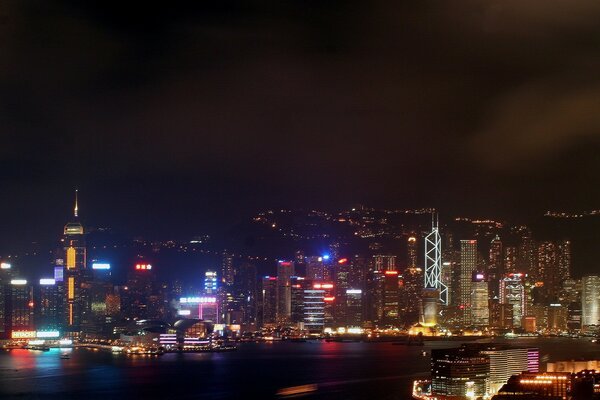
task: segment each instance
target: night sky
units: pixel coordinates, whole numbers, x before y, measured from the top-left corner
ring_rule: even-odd
[[[241,1],[170,1],[155,7],[146,2],[128,9],[124,2],[4,0],[0,4],[0,216],[2,249],[30,240],[58,237],[70,211],[75,186],[81,190],[81,213],[89,225],[112,226],[132,234],[167,237],[209,231],[268,207],[348,207],[358,203],[393,208],[435,206],[447,214],[522,219],[551,209],[582,210],[598,208],[600,159],[600,4],[597,0]]]

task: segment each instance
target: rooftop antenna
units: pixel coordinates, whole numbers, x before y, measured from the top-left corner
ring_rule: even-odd
[[[75,198],[74,213],[74,217],[77,218],[78,216],[78,189],[75,189]]]

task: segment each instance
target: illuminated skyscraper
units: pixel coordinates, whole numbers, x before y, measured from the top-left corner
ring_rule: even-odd
[[[284,324],[291,322],[291,277],[295,274],[293,261],[285,261],[279,260],[277,266],[277,323]]]
[[[407,258],[408,264],[407,266],[411,268],[415,268],[417,267],[418,257],[418,245],[417,238],[414,236],[410,236],[407,241]]]
[[[501,304],[508,304],[512,305],[513,315],[513,327],[521,327],[523,317],[527,315],[527,306],[525,292],[525,287],[523,281],[523,274],[515,274],[511,274],[507,277],[502,279],[500,283],[500,295],[499,299]]]
[[[222,268],[221,279],[223,284],[227,286],[233,285],[234,281],[234,263],[233,261],[234,255],[229,253],[225,251],[222,258]]]
[[[561,286],[561,282],[558,269],[557,258],[557,247],[555,243],[546,241],[547,242],[541,242],[538,247],[538,265],[536,275],[544,284],[544,286],[547,296],[552,299],[557,296]]]
[[[18,331],[26,331],[34,329],[34,323],[33,319],[34,315],[34,308],[32,288],[25,279],[12,279],[10,283],[9,295],[7,299],[7,308],[8,312],[7,319],[8,330],[11,332]]]
[[[484,273],[480,272],[473,272],[472,287],[470,305],[471,317],[472,325],[480,327],[484,327],[489,325],[489,289],[487,280]]]
[[[86,247],[85,242],[84,229],[78,217],[78,200],[76,191],[74,211],[74,222],[67,223],[64,228],[64,235],[61,241],[62,246],[63,274],[63,279],[64,293],[66,297],[65,301],[63,302],[65,309],[63,314],[65,319],[63,324],[66,331],[75,332],[80,331],[81,325],[89,311],[89,301],[84,284],[88,277],[87,272]]]
[[[209,295],[213,295],[217,293],[218,286],[217,281],[217,273],[214,271],[210,271],[210,270],[205,272],[204,281],[204,294]]]
[[[571,242],[568,240],[563,240],[558,243],[557,265],[559,280],[561,284],[566,280],[571,277]]]
[[[588,329],[592,326],[596,326],[600,325],[600,276],[594,275],[592,276],[586,276],[582,278],[582,329]]]
[[[425,260],[424,283],[424,289],[437,289],[441,303],[448,306],[448,288],[442,281],[442,262],[441,239],[438,228],[438,222],[434,221],[432,216],[432,232],[425,237]]]
[[[259,320],[261,327],[269,326],[273,326],[276,324],[277,304],[277,277],[269,276],[263,276],[261,283],[260,301],[259,312]]]
[[[490,288],[489,289],[492,297],[497,296],[499,291],[499,281],[500,277],[504,274],[503,251],[503,246],[499,236],[498,235],[491,241],[489,253],[489,260],[487,272],[487,276],[489,283]]]
[[[373,255],[374,271],[392,271],[396,270],[396,255]]]
[[[62,319],[60,313],[62,308],[60,295],[59,286],[53,278],[44,278],[40,280],[40,284],[38,288],[38,295],[34,297],[35,309],[35,316],[36,328],[39,330],[60,330]]]
[[[459,294],[460,300],[459,306],[462,311],[462,321],[464,325],[471,325],[471,312],[469,311],[472,287],[472,274],[477,268],[477,240],[461,240],[460,269],[460,290]]]
[[[518,272],[518,251],[517,247],[511,246],[507,246],[504,250],[504,273],[498,276],[500,277],[505,274]]]

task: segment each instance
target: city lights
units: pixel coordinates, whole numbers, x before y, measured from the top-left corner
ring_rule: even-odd
[[[109,270],[111,269],[111,265],[108,263],[93,263],[92,265],[92,269],[97,270]],[[152,268],[147,268],[150,269]]]

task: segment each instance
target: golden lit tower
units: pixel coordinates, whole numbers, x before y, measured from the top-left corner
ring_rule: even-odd
[[[74,221],[66,224],[64,228],[64,234],[61,241],[62,247],[61,251],[63,258],[63,280],[65,300],[64,303],[64,327],[66,331],[74,332],[79,331],[85,308],[85,298],[82,288],[82,284],[86,268],[86,250],[84,233],[84,229],[78,217],[78,193],[76,189],[75,195],[74,216]]]

